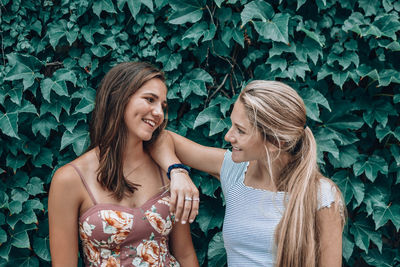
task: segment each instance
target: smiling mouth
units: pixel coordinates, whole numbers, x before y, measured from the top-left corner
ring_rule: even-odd
[[[143,121],[152,127],[154,127],[156,124],[154,121],[146,119],[142,119]]]
[[[240,151],[242,150],[237,147],[233,146],[232,145],[232,150],[239,151]]]

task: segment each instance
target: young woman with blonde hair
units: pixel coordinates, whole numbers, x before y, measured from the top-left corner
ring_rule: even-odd
[[[167,91],[163,73],[148,63],[138,62],[129,62],[119,64],[112,68],[103,79],[97,93],[90,134],[91,146],[87,152],[56,171],[51,183],[48,204],[50,243],[52,266],[78,266],[78,240],[80,236],[85,266],[184,266],[197,267],[198,263],[192,242],[188,225],[176,224],[169,212],[170,201],[169,182],[165,175],[149,155],[146,148],[148,144],[157,139],[157,135],[165,127],[164,113]]]
[[[240,94],[231,114],[232,125],[224,139],[232,145],[232,151],[202,146],[174,133],[165,131],[152,148],[152,156],[164,168],[180,161],[192,167],[206,172],[220,179],[226,203],[226,210],[223,228],[223,234],[229,267],[244,266],[311,267],[318,266],[341,266],[342,252],[342,236],[345,209],[340,191],[336,185],[320,173],[316,160],[316,143],[311,129],[306,126],[306,109],[301,97],[289,86],[280,82],[256,80],[249,83]],[[179,171],[173,171],[170,176],[181,175]],[[190,196],[185,202],[191,202]]]

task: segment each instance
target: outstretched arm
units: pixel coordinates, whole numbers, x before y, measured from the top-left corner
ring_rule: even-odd
[[[154,160],[166,171],[170,165],[181,162],[192,167],[209,173],[219,178],[219,173],[224,156],[225,150],[203,146],[191,141],[188,139],[174,133],[164,130],[153,145],[149,149]],[[199,201],[185,201],[185,197],[189,197],[193,199],[198,199],[199,193],[189,176],[184,173],[172,171],[171,176],[171,203],[170,210],[173,214],[176,210],[176,219],[186,223],[187,218],[191,223],[198,213]]]

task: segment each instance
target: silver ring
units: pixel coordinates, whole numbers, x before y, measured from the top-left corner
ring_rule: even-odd
[[[198,198],[193,198],[193,201],[200,201],[200,199]]]
[[[190,197],[185,197],[185,200],[188,201],[192,201],[192,198]]]

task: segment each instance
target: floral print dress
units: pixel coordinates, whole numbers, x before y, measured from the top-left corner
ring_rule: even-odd
[[[114,204],[105,204],[97,203],[79,170],[76,166],[72,165],[78,172],[94,204],[94,205],[79,217],[79,232],[82,243],[84,258],[86,266],[98,266],[102,267],[123,266],[127,267],[134,266],[146,267],[159,266],[180,266],[176,260],[170,253],[168,244],[169,242],[169,234],[171,231],[175,220],[169,215],[169,206],[170,196],[168,191],[160,192],[144,203],[141,207],[135,208],[130,208]]]

